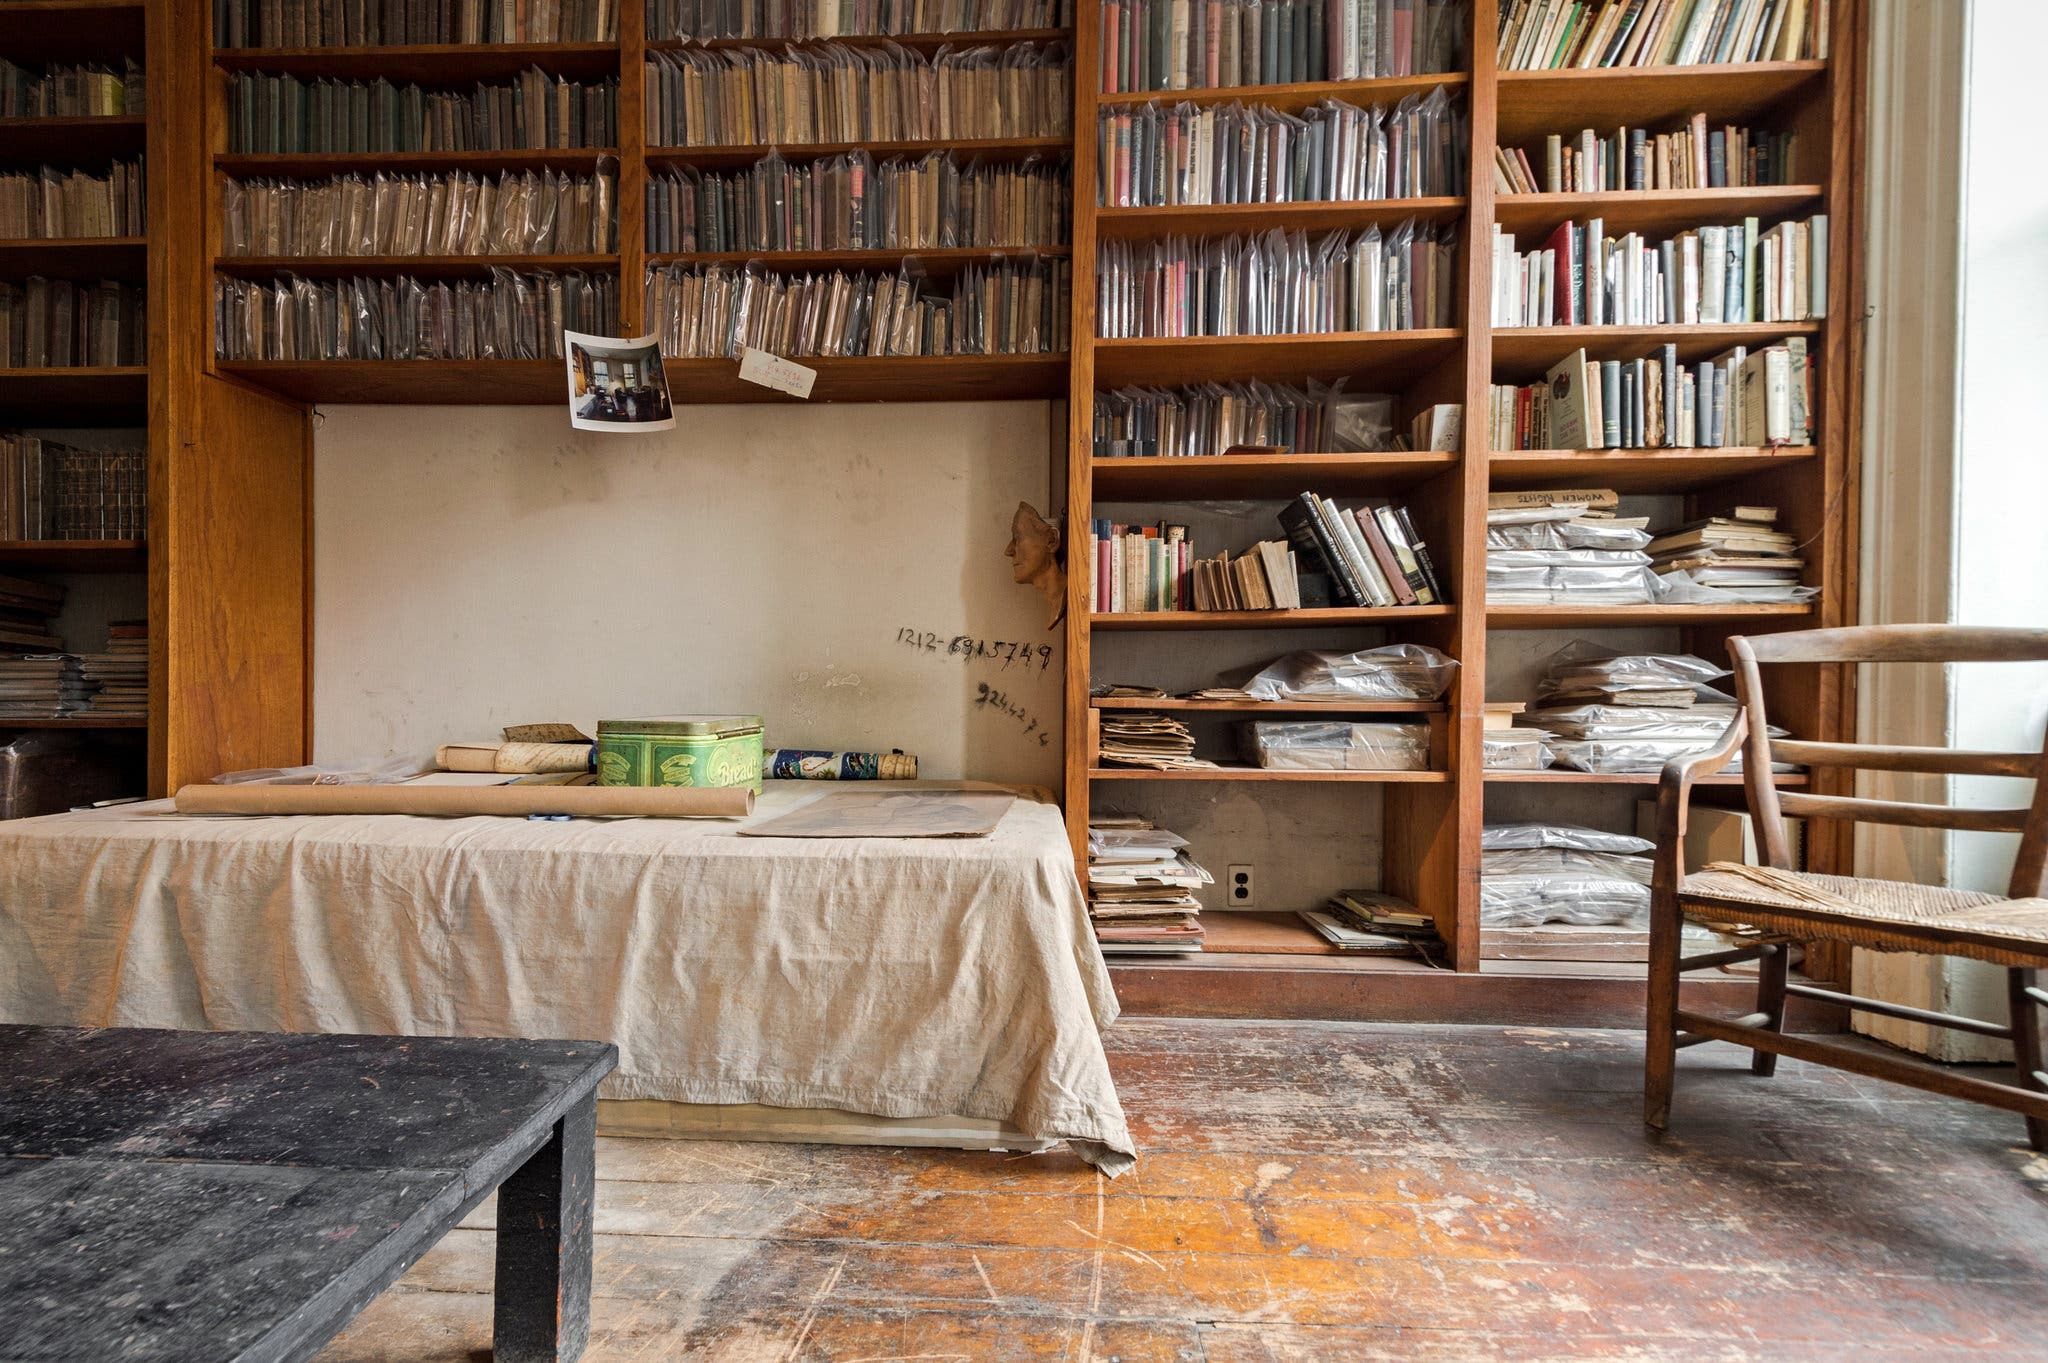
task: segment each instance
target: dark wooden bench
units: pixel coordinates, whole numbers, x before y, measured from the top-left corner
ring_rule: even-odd
[[[579,1042],[0,1027],[0,1361],[180,1362],[306,1360],[495,1189],[498,1193],[494,1356],[503,1363],[577,1359],[588,1339],[596,1085],[617,1063],[613,1045]]]

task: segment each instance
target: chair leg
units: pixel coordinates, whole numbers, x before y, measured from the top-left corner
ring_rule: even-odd
[[[1789,945],[1777,944],[1768,948],[1758,962],[1758,996],[1757,1011],[1766,1017],[1762,1027],[1773,1032],[1782,1032],[1786,1007],[1786,987],[1790,956]],[[1753,1052],[1752,1074],[1768,1077],[1775,1073],[1778,1056],[1771,1052],[1757,1050]]]
[[[1682,915],[1676,903],[1664,901],[1662,895],[1654,897],[1651,912],[1645,1031],[1645,1123],[1658,1132],[1667,1130],[1675,1080],[1676,1036],[1682,928]]]
[[[2010,1010],[2014,1036],[2015,1055],[2021,1086],[2037,1090],[2048,1090],[2048,1084],[2037,1077],[2048,1065],[2044,1065],[2043,1006],[2026,991],[2042,977],[2042,971],[2012,967],[2008,972]],[[2048,1151],[2048,1119],[2027,1117],[2028,1137],[2033,1148],[2040,1151]]]

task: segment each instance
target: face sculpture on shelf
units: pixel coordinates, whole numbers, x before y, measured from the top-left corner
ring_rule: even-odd
[[[1060,532],[1027,503],[1020,503],[1013,518],[1012,535],[1004,554],[1013,561],[1013,578],[1016,583],[1033,585],[1045,599],[1050,610],[1047,629],[1059,623],[1065,612],[1065,580],[1058,556]]]

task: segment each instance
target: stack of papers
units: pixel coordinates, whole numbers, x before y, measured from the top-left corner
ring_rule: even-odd
[[[1205,937],[1199,921],[1201,907],[1193,891],[1214,882],[1210,874],[1186,853],[1186,839],[1136,816],[1100,811],[1090,818],[1089,879],[1090,914],[1104,954],[1181,954],[1200,951]]]
[[[80,712],[97,716],[120,718],[146,718],[148,702],[148,642],[141,622],[120,622],[110,627],[111,639],[105,652],[81,655],[79,661],[84,681],[95,688]]]
[[[1798,546],[1794,535],[1776,529],[1777,507],[1737,506],[1729,514],[1688,523],[1654,540],[1648,547],[1658,574],[1682,572],[1696,585],[1718,589],[1744,601],[1763,602],[1796,601],[1812,594],[1801,589],[1799,579],[1805,561],[1796,556]]]
[[[80,672],[77,656],[54,653],[14,657],[0,656],[0,720],[52,719],[73,713],[84,704],[90,691]]]
[[[1164,770],[1211,768],[1217,764],[1193,757],[1194,737],[1184,722],[1162,713],[1138,711],[1106,711],[1101,714],[1099,757],[1104,763]]]

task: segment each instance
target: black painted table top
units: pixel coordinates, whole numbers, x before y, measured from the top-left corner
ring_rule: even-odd
[[[302,1358],[551,1139],[566,1112],[588,1102],[617,1059],[614,1046],[587,1042],[92,1030],[0,1026],[0,1360],[249,1360]]]

